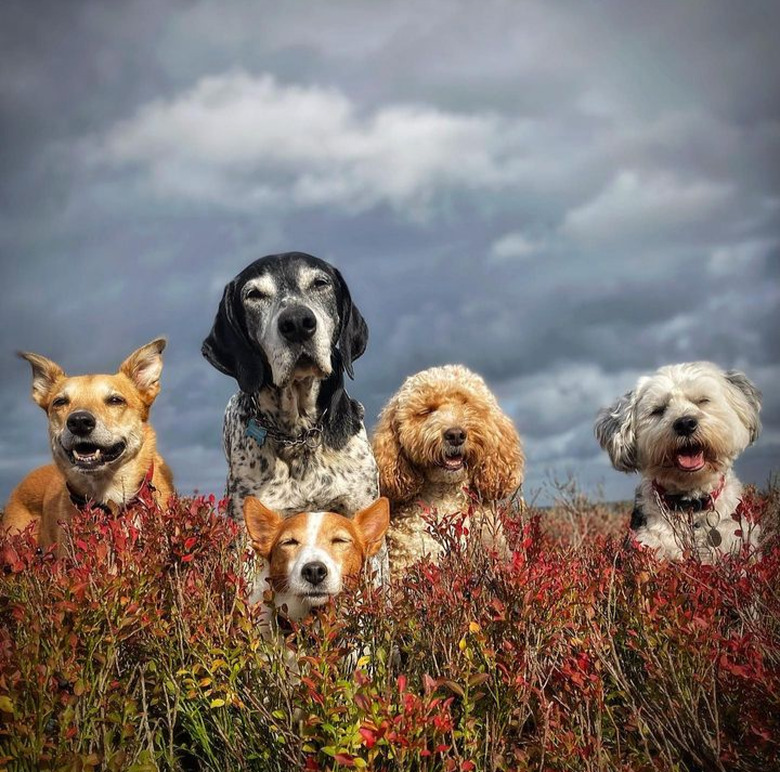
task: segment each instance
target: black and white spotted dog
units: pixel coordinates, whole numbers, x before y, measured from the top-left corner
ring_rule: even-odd
[[[240,390],[227,404],[223,427],[223,444],[229,468],[227,483],[230,516],[243,521],[243,500],[250,495],[259,498],[265,505],[286,517],[301,512],[330,511],[350,516],[372,504],[379,496],[377,468],[362,421],[364,413],[362,405],[349,397],[344,387],[344,372],[353,377],[353,361],[363,354],[368,340],[368,328],[337,268],[306,253],[294,252],[263,257],[250,264],[226,286],[212,330],[202,345],[202,353],[214,367],[237,380]],[[373,561],[381,580],[386,576],[387,553],[384,546]]]

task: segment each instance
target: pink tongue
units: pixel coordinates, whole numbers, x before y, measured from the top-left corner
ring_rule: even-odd
[[[681,469],[688,470],[696,470],[704,465],[704,456],[702,451],[691,455],[679,454],[677,456],[677,464]]]

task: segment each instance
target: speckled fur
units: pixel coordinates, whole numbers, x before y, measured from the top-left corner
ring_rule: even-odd
[[[265,505],[286,517],[306,511],[330,511],[349,516],[366,507],[378,498],[379,492],[377,467],[363,426],[340,450],[324,445],[312,452],[301,447],[285,448],[268,439],[262,446],[246,434],[246,428],[252,413],[251,397],[239,392],[230,399],[225,413],[223,441],[229,468],[227,484],[231,516],[240,522],[242,518],[243,499],[249,495],[259,498]],[[267,408],[276,395],[274,391],[268,390],[262,394],[263,413],[275,419],[276,426],[282,423],[281,417]],[[313,426],[315,414],[302,419],[297,423],[297,431],[303,431]]]
[[[473,508],[468,528],[485,545],[504,552],[506,545],[496,512],[496,502],[514,495],[522,481],[524,461],[520,439],[511,421],[503,412],[482,378],[463,366],[447,365],[426,370],[409,377],[383,410],[372,442],[380,472],[380,492],[391,500],[391,523],[387,535],[392,574],[401,575],[407,566],[425,556],[437,559],[443,547],[429,534],[426,518],[440,519]],[[466,434],[464,443],[456,447],[447,444],[445,431],[459,426]],[[461,455],[465,463],[458,469],[446,469],[442,465],[446,458]]]
[[[204,343],[203,354],[216,368],[237,379],[241,390],[229,400],[223,422],[223,445],[228,463],[227,491],[230,517],[243,521],[243,501],[249,494],[286,517],[302,512],[329,511],[351,517],[379,497],[378,470],[362,422],[364,408],[344,391],[343,373],[352,374],[352,362],[364,352],[369,332],[339,272],[327,263],[302,252],[262,257],[239,274],[227,287],[211,333]],[[311,342],[296,346],[287,343],[275,332],[279,311],[299,303],[311,309],[318,319],[317,331]],[[317,447],[287,446],[268,435],[262,445],[245,433],[251,417],[256,417],[251,395],[255,396],[263,424],[292,439],[315,427],[323,429]],[[381,583],[387,579],[387,553],[385,545],[370,561]],[[310,357],[306,365],[295,364],[301,353]],[[316,286],[326,279],[330,284]]]

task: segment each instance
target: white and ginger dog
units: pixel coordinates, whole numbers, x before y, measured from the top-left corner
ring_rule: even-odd
[[[263,571],[255,578],[250,600],[252,604],[262,602],[266,590],[274,590],[273,608],[286,608],[288,620],[299,621],[347,588],[355,589],[367,562],[382,547],[389,520],[389,502],[382,497],[350,518],[331,512],[303,512],[287,518],[265,506],[259,499],[249,496],[243,502],[244,519],[252,547],[263,562]],[[264,606],[261,616],[261,627],[269,633],[275,621],[271,610]]]
[[[759,417],[761,394],[744,374],[735,370],[725,372],[709,361],[664,366],[652,375],[640,378],[635,388],[599,413],[595,425],[595,434],[602,448],[608,452],[614,467],[620,471],[641,473],[642,479],[637,489],[630,527],[638,543],[654,549],[660,558],[679,559],[685,554],[696,556],[704,562],[714,562],[718,555],[739,552],[744,545],[757,547],[758,527],[746,521],[741,512],[742,487],[732,468],[737,456],[757,439],[761,427]]]
[[[475,521],[469,524],[470,530],[479,529],[482,543],[505,552],[506,546],[500,522],[495,516],[495,502],[514,495],[523,480],[524,458],[520,438],[510,418],[503,413],[496,399],[480,376],[460,365],[446,365],[425,370],[409,377],[383,409],[373,437],[373,447],[379,470],[381,494],[391,500],[391,521],[387,536],[391,575],[402,575],[406,567],[426,556],[435,560],[441,555],[442,545],[430,534],[426,514],[439,519],[474,508]]]

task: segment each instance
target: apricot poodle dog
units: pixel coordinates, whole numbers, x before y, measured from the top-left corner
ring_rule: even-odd
[[[475,516],[469,526],[473,534],[478,528],[483,543],[504,551],[505,543],[495,512],[495,501],[513,496],[522,482],[524,459],[521,442],[513,423],[501,410],[495,398],[480,376],[460,365],[445,365],[411,375],[383,409],[373,437],[373,448],[379,469],[381,494],[391,501],[391,522],[387,536],[392,574],[399,574],[405,567],[426,556],[435,560],[441,555],[442,546],[429,532],[426,513],[440,520],[448,515],[467,510],[476,497]]]

